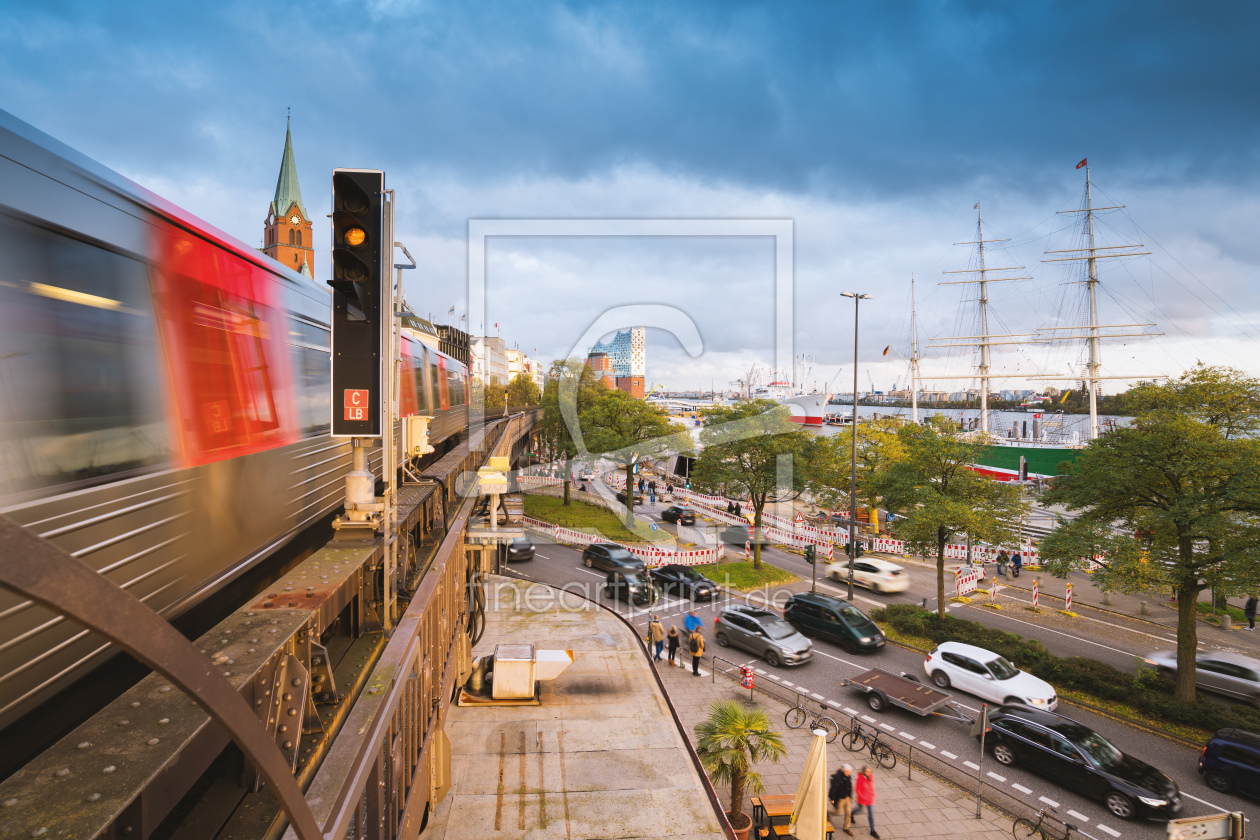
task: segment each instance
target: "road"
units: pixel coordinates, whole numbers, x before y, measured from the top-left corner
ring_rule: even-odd
[[[708,653],[754,667],[759,678],[827,704],[843,729],[855,713],[865,726],[877,726],[887,735],[913,745],[915,749],[975,775],[981,754],[965,723],[943,717],[921,718],[896,708],[877,714],[864,707],[864,697],[842,683],[875,666],[894,673],[923,674],[923,654],[893,645],[871,655],[849,655],[833,644],[815,639],[813,660],[794,668],[770,666],[734,649],[711,645]],[[1212,791],[1202,783],[1196,769],[1198,750],[1064,703],[1057,710],[1108,737],[1121,749],[1165,771],[1180,785],[1183,795],[1182,817],[1252,808],[1249,800]],[[1045,804],[1057,805],[1060,815],[1101,840],[1118,837],[1152,839],[1166,835],[1160,822],[1121,822],[1100,804],[1068,792],[1051,781],[1015,768],[1000,767],[989,755],[983,764],[986,783],[1037,808]],[[1065,656],[1083,653],[1131,669],[1134,655],[1164,642],[1153,627],[1149,646],[1097,640],[1103,635],[1095,629],[1080,632],[1054,631],[985,610],[986,623],[1042,638],[1050,649]],[[575,588],[612,606],[601,594],[604,573],[583,567],[578,549],[539,541],[535,560],[512,565],[511,573],[555,586]],[[901,601],[934,604],[934,576],[930,569],[907,564],[912,583],[908,592],[885,596],[858,590],[853,601],[866,612],[877,605]],[[652,607],[665,625],[682,624],[683,616],[693,607],[709,629],[718,610],[740,598],[728,595],[721,603],[694,605],[677,597]],[[787,591],[807,589],[810,566],[799,556],[772,547],[763,554],[766,560],[804,576],[805,580],[784,588],[779,606]],[[641,630],[646,628],[648,610],[616,605]],[[979,714],[980,701],[959,693],[955,704],[967,715]],[[818,589],[843,597],[844,588],[824,579]],[[658,503],[656,510],[643,514],[669,531],[676,530],[657,518],[665,506]],[[979,609],[950,604],[953,613],[976,613]]]

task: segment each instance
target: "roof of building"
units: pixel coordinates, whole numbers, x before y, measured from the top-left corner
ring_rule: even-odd
[[[291,131],[287,120],[286,123],[286,138],[275,195],[269,209],[274,215],[279,216],[287,212],[295,204],[304,219],[309,221],[311,218],[302,202],[291,140]]]

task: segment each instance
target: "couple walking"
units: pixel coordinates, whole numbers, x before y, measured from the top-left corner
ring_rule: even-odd
[[[671,665],[675,664],[675,660],[682,638],[676,626],[672,625],[667,634],[658,617],[652,614],[648,623],[647,640],[654,649],[654,661],[661,661],[664,645],[668,641],[668,658]],[[700,631],[703,624],[694,611],[689,614],[685,623],[687,634],[688,650],[692,656],[692,668],[694,676],[700,676],[699,669],[700,658],[704,651],[704,638]],[[677,664],[685,666],[681,661]]]
[[[871,837],[879,840],[879,835],[875,829],[874,814],[875,793],[872,768],[868,765],[863,766],[860,774],[854,777],[852,765],[845,763],[831,778],[828,796],[832,812],[842,816],[843,820],[842,830],[849,836],[854,836],[851,826],[853,822],[853,817],[866,807]]]

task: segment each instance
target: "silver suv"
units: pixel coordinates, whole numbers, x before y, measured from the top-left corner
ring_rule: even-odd
[[[802,663],[812,658],[812,642],[776,614],[765,610],[744,606],[736,606],[723,610],[714,623],[714,638],[718,645],[723,647],[734,645],[762,658],[773,667],[782,664],[794,665]]]

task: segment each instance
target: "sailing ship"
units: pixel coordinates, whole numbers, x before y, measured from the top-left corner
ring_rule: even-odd
[[[972,467],[979,473],[998,480],[1049,478],[1060,474],[1065,464],[1071,463],[1085,444],[1078,431],[1065,431],[1061,412],[1043,419],[1043,412],[1031,400],[1020,407],[1034,412],[1030,430],[1028,421],[1014,423],[1009,430],[990,430],[987,406],[990,380],[997,378],[990,370],[990,348],[994,346],[1085,341],[1088,353],[1082,371],[1060,375],[1031,376],[1038,381],[1078,380],[1088,394],[1090,410],[1089,439],[1096,438],[1100,432],[1097,403],[1100,382],[1109,379],[1134,380],[1135,376],[1102,376],[1100,342],[1108,339],[1155,336],[1157,332],[1119,333],[1114,330],[1153,327],[1153,323],[1099,324],[1097,306],[1098,260],[1149,255],[1140,245],[1101,245],[1096,244],[1094,214],[1099,211],[1118,210],[1122,206],[1094,207],[1092,200],[1092,186],[1087,160],[1076,167],[1085,169],[1085,207],[1058,212],[1062,214],[1084,213],[1083,230],[1087,247],[1048,251],[1041,263],[1087,262],[1087,275],[1084,281],[1088,303],[1088,323],[1082,324],[1040,327],[1031,334],[991,334],[988,322],[988,287],[990,283],[1032,279],[1008,274],[1024,270],[1024,266],[989,267],[985,246],[1004,239],[986,239],[979,202],[974,208],[977,213],[977,237],[972,241],[955,244],[976,245],[979,267],[943,273],[979,275],[976,278],[946,281],[941,285],[972,284],[978,286],[978,335],[941,337],[932,341],[959,341],[955,344],[933,343],[931,348],[978,347],[981,353],[976,374],[940,378],[979,379],[981,416],[977,433],[988,440],[988,450]],[[919,376],[917,318],[912,318],[911,387],[913,420],[918,423],[917,399]]]

